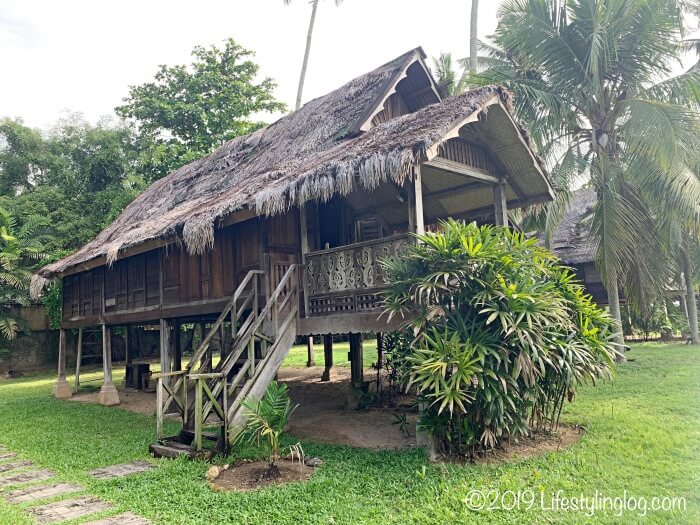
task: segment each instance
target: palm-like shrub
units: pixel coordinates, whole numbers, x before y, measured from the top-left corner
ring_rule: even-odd
[[[243,429],[234,439],[234,443],[245,442],[259,446],[265,446],[269,452],[269,468],[267,472],[267,477],[275,477],[279,476],[278,462],[280,453],[280,438],[287,424],[289,418],[298,405],[292,406],[286,385],[273,380],[268,386],[264,396],[260,400],[253,398],[246,398],[241,403],[246,409],[246,423]]]
[[[19,323],[6,312],[7,305],[28,302],[28,290],[30,277],[38,262],[46,257],[43,247],[43,239],[49,232],[45,221],[42,217],[34,216],[27,217],[21,225],[13,214],[0,207],[0,336],[9,339],[13,339],[19,330]]]
[[[478,447],[491,448],[502,438],[529,434],[533,429],[548,430],[557,426],[564,400],[573,398],[575,387],[585,382],[610,377],[615,352],[611,343],[613,323],[610,317],[593,303],[573,277],[569,269],[562,267],[551,253],[538,246],[537,241],[503,228],[475,225],[452,220],[442,223],[442,232],[421,235],[405,257],[384,261],[391,285],[385,297],[388,316],[401,315],[406,319],[405,329],[415,335],[406,359],[408,388],[416,389],[425,408],[420,423],[452,452],[473,453]]]

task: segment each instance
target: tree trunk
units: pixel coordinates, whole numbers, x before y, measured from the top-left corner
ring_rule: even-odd
[[[688,312],[688,318],[690,330],[690,338],[692,344],[700,344],[700,340],[698,332],[698,321],[697,304],[695,294],[693,287],[692,272],[692,268],[689,256],[686,252],[682,250],[681,255],[683,267],[684,278],[686,289],[686,301]]]
[[[470,29],[470,51],[469,58],[470,70],[473,74],[477,72],[477,44],[478,34],[477,30],[478,12],[478,8],[479,0],[472,0],[471,6]]]
[[[616,270],[608,270],[608,277],[606,285],[610,313],[616,324],[613,341],[619,354],[618,359],[617,357],[618,362],[625,362],[624,352],[625,350],[624,343],[624,339],[622,331],[621,312],[619,298],[619,289]]]
[[[300,109],[301,105],[304,84],[308,63],[312,39],[313,32],[317,10],[319,0],[313,0],[312,5],[312,11],[308,29],[306,45],[298,87],[295,106],[295,110]]]

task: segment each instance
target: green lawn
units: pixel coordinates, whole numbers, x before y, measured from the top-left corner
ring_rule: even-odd
[[[302,367],[306,366],[307,360],[307,344],[296,345],[291,349],[282,366],[298,367]],[[348,359],[349,347],[349,342],[335,342],[333,345],[333,366],[348,367],[351,366]],[[372,364],[377,362],[376,338],[372,338],[368,337],[363,343],[363,359],[365,367],[369,368]],[[319,337],[314,340],[314,357],[316,366],[324,366],[323,339]]]
[[[575,403],[566,406],[564,420],[585,425],[588,433],[570,449],[531,459],[498,466],[428,465],[420,452],[371,452],[354,448],[303,443],[307,453],[320,456],[326,461],[309,482],[244,494],[211,492],[203,477],[207,464],[184,460],[158,460],[159,468],[143,475],[111,481],[94,481],[85,474],[89,469],[148,457],[147,446],[154,438],[154,418],[99,406],[54,400],[50,396],[52,377],[40,376],[0,382],[0,442],[39,465],[56,471],[61,479],[81,482],[93,494],[114,503],[119,510],[131,510],[159,524],[230,523],[399,523],[514,523],[700,523],[700,347],[662,345],[637,345],[629,356],[636,360],[621,367],[616,381],[580,390]],[[588,518],[584,512],[540,510],[540,491],[549,507],[551,495],[560,490],[567,497],[603,495],[613,497],[646,497],[649,506],[654,496],[686,497],[686,511],[658,511],[641,518],[638,512],[599,512]],[[533,490],[536,501],[511,510],[469,511],[463,500],[473,488],[521,492],[526,501]],[[0,524],[32,523],[20,509],[8,506],[0,497]],[[305,348],[295,351],[290,360],[305,359]],[[507,508],[513,501],[505,498]]]

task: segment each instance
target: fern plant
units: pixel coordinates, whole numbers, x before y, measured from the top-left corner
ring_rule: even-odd
[[[287,385],[273,381],[268,386],[264,396],[260,400],[249,397],[243,400],[241,404],[246,410],[246,423],[243,429],[234,439],[234,443],[242,442],[266,447],[269,451],[269,468],[267,472],[267,477],[279,477],[279,469],[277,465],[280,454],[280,439],[291,415],[298,405],[293,406],[289,397]]]

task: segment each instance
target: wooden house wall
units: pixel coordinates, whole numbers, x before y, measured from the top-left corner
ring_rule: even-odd
[[[107,319],[114,315],[128,314],[131,322],[143,319],[158,319],[161,311],[171,316],[193,314],[203,309],[188,311],[187,305],[216,304],[224,301],[233,294],[238,284],[251,269],[261,269],[262,231],[266,231],[270,264],[289,264],[297,262],[300,248],[298,215],[295,211],[268,219],[251,219],[215,231],[215,248],[201,255],[189,255],[183,246],[171,245],[117,261],[110,267],[99,267],[65,277],[64,284],[62,317],[64,321],[82,319],[86,326],[91,321],[95,323],[103,316]]]

